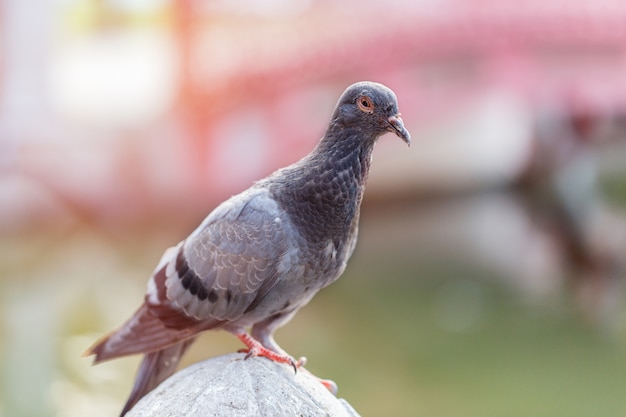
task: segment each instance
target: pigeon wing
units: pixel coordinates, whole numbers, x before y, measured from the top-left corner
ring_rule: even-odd
[[[214,320],[235,321],[259,303],[287,272],[291,275],[298,266],[298,235],[287,216],[266,189],[254,188],[229,200],[215,209],[199,227],[180,245],[175,261],[168,264],[166,285],[168,299],[189,316],[199,320]]]

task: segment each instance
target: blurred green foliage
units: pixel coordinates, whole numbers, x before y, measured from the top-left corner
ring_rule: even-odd
[[[330,291],[320,294],[317,301],[335,307],[333,325],[342,326],[333,336],[341,351],[326,358],[316,358],[316,363],[322,361],[330,372],[341,368],[340,391],[365,416],[540,416],[617,416],[626,412],[621,396],[626,382],[626,343],[623,325],[613,335],[585,320],[567,298],[551,300],[542,305],[526,301],[485,277],[487,273],[466,266],[461,269],[439,265],[435,268],[361,263]],[[462,293],[474,301],[463,300]]]
[[[623,391],[626,386],[626,335],[623,276],[604,290],[613,301],[610,309],[587,309],[574,277],[568,277],[552,290],[540,295],[526,293],[501,271],[463,258],[419,256],[426,246],[411,241],[412,237],[376,233],[372,225],[398,215],[392,212],[365,211],[361,242],[343,278],[324,290],[285,327],[277,332],[277,341],[294,356],[308,356],[308,369],[320,377],[334,379],[339,385],[339,395],[347,399],[363,416],[525,417],[530,416],[606,417],[626,415]],[[131,386],[139,357],[124,359],[92,367],[80,354],[96,339],[122,323],[141,302],[147,278],[163,249],[190,232],[181,226],[109,235],[85,228],[48,236],[6,236],[1,239],[2,255],[0,287],[0,353],[2,357],[0,403],[0,416],[116,416]],[[237,340],[224,332],[213,332],[203,335],[184,360],[184,365],[241,348]],[[623,203],[620,186],[608,185],[612,203]]]

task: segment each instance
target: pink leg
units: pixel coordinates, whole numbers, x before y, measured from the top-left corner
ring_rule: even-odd
[[[263,346],[263,344],[245,332],[234,333],[247,347],[247,349],[240,350],[240,352],[247,352],[245,359],[255,356],[262,356],[276,362],[290,364],[296,372],[301,369],[314,377],[335,396],[338,390],[337,384],[333,381],[319,378],[314,375],[303,367],[306,363],[306,358],[302,357],[297,361],[280,349],[282,353],[278,353]]]
[[[334,395],[336,395],[338,391],[338,387],[336,383],[334,381],[327,379],[323,379],[316,376],[309,371],[304,368],[301,368],[301,370],[306,372],[313,376],[315,378],[329,391]]]
[[[261,343],[245,332],[240,333],[236,333],[236,336],[249,348],[241,352],[247,352],[245,359],[255,356],[262,356],[276,362],[290,364],[296,372],[298,368],[304,365],[306,359],[302,358],[297,361],[289,355],[275,352],[264,347]]]

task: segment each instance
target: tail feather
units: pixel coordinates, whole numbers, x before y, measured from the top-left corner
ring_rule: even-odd
[[[84,353],[84,356],[95,355],[94,364],[124,356],[141,353],[145,355],[138,371],[134,387],[121,415],[123,416],[133,407],[136,402],[174,372],[184,352],[199,332],[220,327],[225,321],[210,319],[200,321],[173,307],[167,299],[165,280],[166,282],[165,268],[162,261],[150,281],[148,293],[145,301],[132,317],[118,329],[98,341]]]
[[[122,417],[145,395],[157,386],[168,377],[173,374],[183,354],[195,338],[191,338],[182,342],[154,352],[146,354],[138,370],[134,386],[128,399],[120,415]]]
[[[158,351],[192,337],[200,330],[198,326],[179,329],[169,328],[149,311],[147,306],[143,304],[129,320],[117,330],[103,337],[85,352],[83,356],[96,355],[94,363],[98,363],[108,360],[128,355]]]

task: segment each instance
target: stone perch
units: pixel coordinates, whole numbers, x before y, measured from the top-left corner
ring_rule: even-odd
[[[331,417],[361,417],[346,400],[335,397],[311,374],[301,368],[296,374],[291,366],[277,363],[261,357],[254,357],[244,360],[245,354],[233,353],[194,364],[174,374],[140,400],[128,413],[126,417],[248,417],[296,417],[326,416]]]

